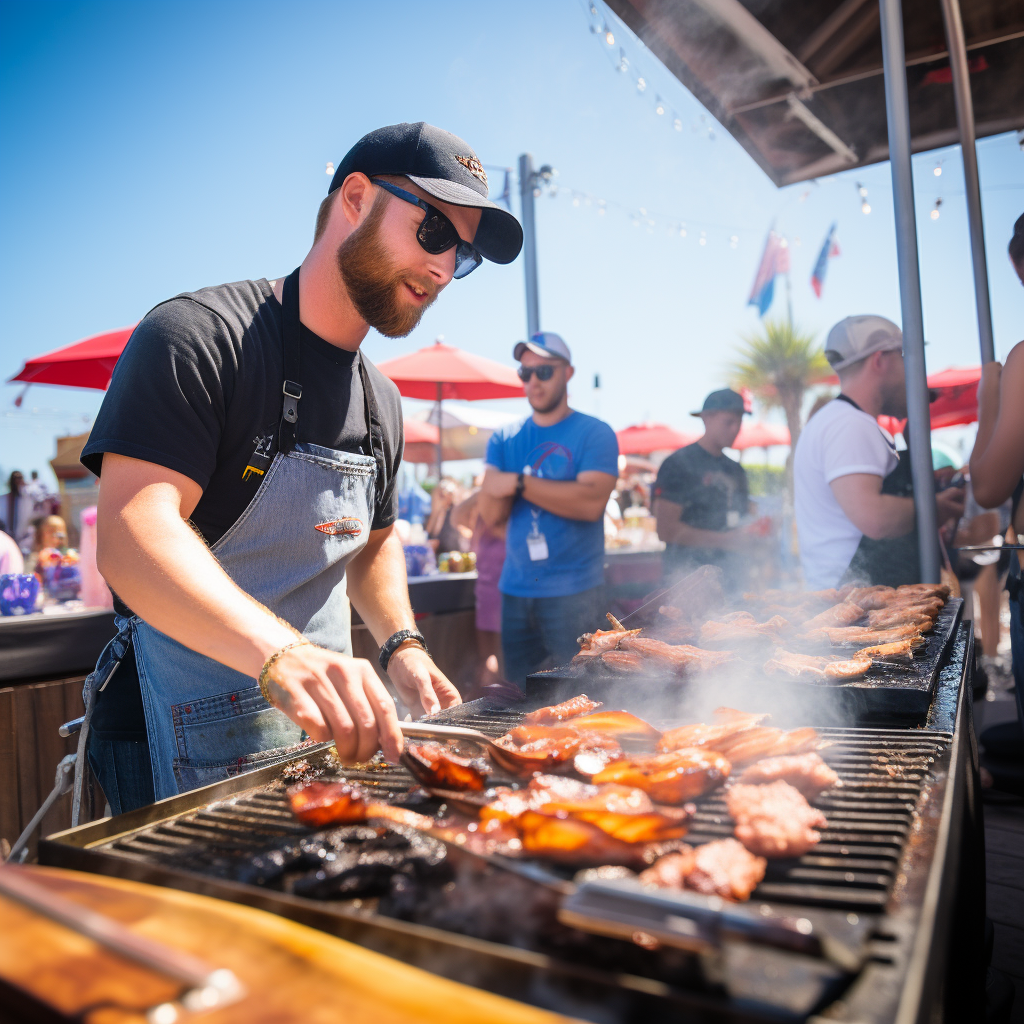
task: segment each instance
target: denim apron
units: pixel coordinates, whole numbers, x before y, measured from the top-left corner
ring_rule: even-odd
[[[243,590],[318,645],[349,655],[351,618],[345,575],[347,563],[365,547],[374,513],[376,492],[383,491],[386,462],[379,412],[361,355],[357,355],[365,403],[370,455],[335,450],[295,440],[301,389],[298,269],[286,279],[283,292],[284,373],[282,415],[274,453],[256,450],[246,471],[263,475],[260,487],[244,513],[210,549],[230,577]],[[254,679],[195,652],[135,616],[118,620],[119,633],[103,653],[85,685],[87,723],[97,696],[132,646],[137,663],[157,800],[287,759],[306,738],[300,727],[265,701]],[[85,750],[87,727],[80,736],[80,762]]]

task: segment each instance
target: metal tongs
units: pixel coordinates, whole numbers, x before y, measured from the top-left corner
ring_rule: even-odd
[[[435,740],[452,740],[474,743],[485,751],[496,764],[515,775],[521,775],[523,770],[523,762],[515,753],[496,743],[493,738],[477,730],[465,727],[419,721],[417,722],[399,722],[400,732],[408,738]]]

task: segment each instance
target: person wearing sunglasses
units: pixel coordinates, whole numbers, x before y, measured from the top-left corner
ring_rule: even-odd
[[[397,512],[396,476],[404,448],[399,391],[359,351],[371,327],[389,339],[406,336],[445,287],[488,261],[507,265],[520,251],[523,231],[513,215],[489,200],[486,172],[468,143],[434,126],[397,124],[367,134],[343,157],[317,214],[312,248],[290,276],[217,286],[167,300],[142,319],[120,358],[82,459],[102,479],[98,513],[98,565],[117,596],[118,633],[85,685],[88,756],[115,813],[286,758],[304,739],[333,740],[344,761],[364,761],[380,748],[396,760],[402,744],[394,695],[417,716],[459,702],[459,694],[430,658],[410,607],[403,548],[394,528]],[[380,647],[378,661],[394,690],[389,692],[371,663],[351,656],[350,599]]]
[[[568,663],[578,651],[577,636],[600,627],[605,611],[603,596],[604,533],[603,516],[618,475],[617,437],[607,423],[569,408],[566,388],[574,373],[569,347],[559,335],[542,331],[515,345],[514,354],[533,413],[522,422],[496,431],[488,442],[486,470],[478,502],[480,514],[490,528],[506,528],[506,556],[499,583],[502,600],[501,627],[505,670],[508,680],[521,685],[529,674],[541,668]]]

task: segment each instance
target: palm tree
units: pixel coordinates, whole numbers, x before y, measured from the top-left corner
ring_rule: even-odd
[[[738,351],[739,358],[730,367],[734,386],[747,388],[767,407],[782,407],[791,437],[791,446],[786,465],[787,477],[791,482],[793,453],[802,427],[801,413],[805,394],[808,388],[829,378],[834,374],[813,334],[802,331],[786,320],[765,319],[762,332],[743,335]]]

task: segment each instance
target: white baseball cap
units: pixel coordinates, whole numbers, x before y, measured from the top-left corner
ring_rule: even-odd
[[[532,334],[529,341],[516,343],[513,353],[513,358],[517,361],[521,360],[523,354],[527,349],[546,359],[560,359],[571,365],[572,361],[570,349],[560,336],[552,332],[540,332]]]
[[[841,370],[878,351],[901,350],[903,345],[901,329],[894,323],[883,317],[875,315],[862,315],[848,317],[836,324],[829,333],[825,346],[825,356],[834,370]]]

